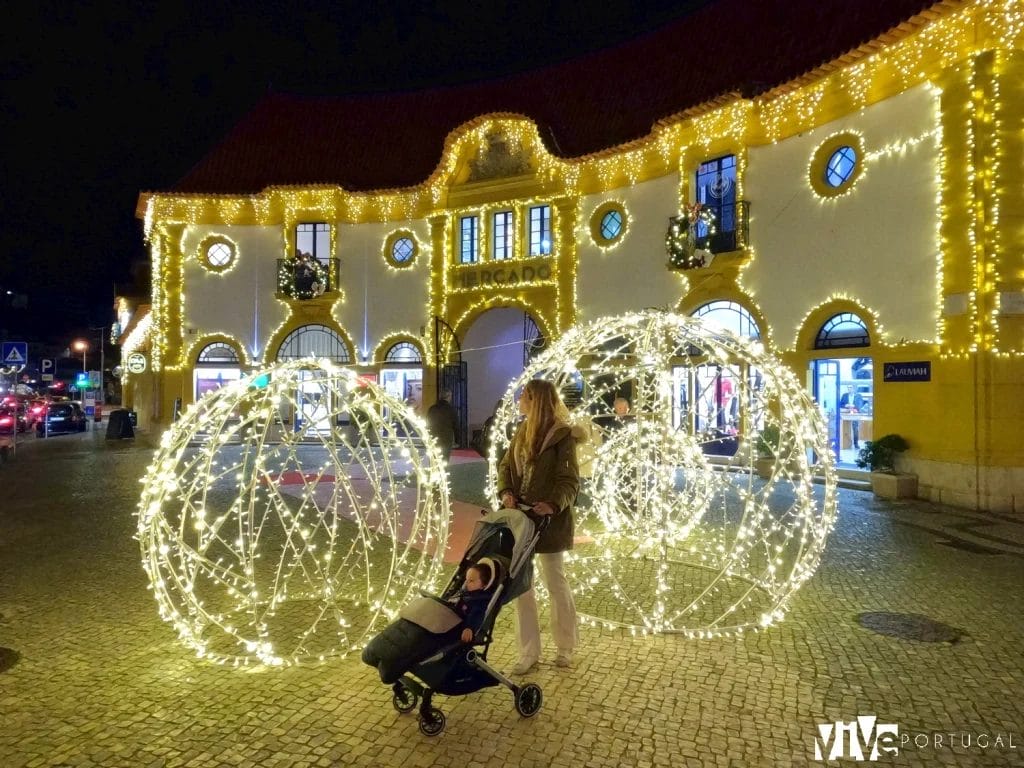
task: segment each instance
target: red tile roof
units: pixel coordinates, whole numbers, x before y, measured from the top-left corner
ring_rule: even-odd
[[[655,121],[733,91],[750,97],[793,80],[861,46],[934,6],[956,7],[960,2],[925,0],[719,0],[689,16],[627,43],[547,68],[492,81],[415,92],[321,98],[276,94],[268,96],[172,189],[180,193],[255,193],[270,185],[333,184],[354,191],[412,186],[426,180],[438,165],[447,135],[472,118],[495,112],[517,112],[535,121],[550,152],[561,157],[578,157],[648,135]]]

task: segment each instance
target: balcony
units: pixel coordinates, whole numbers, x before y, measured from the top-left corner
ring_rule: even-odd
[[[749,244],[749,201],[741,200],[731,205],[723,206],[719,209],[715,224],[715,231],[709,238],[706,234],[702,236],[698,226],[696,243],[698,249],[705,250],[717,254],[741,250]]]
[[[339,259],[320,260],[316,259],[300,260],[292,259],[277,259],[277,289],[279,295],[300,300],[307,300],[338,290]]]

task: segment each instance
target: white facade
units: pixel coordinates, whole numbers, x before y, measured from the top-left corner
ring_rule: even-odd
[[[938,253],[938,171],[941,153],[938,92],[924,84],[858,112],[780,142],[749,150],[744,192],[751,205],[750,235],[755,256],[739,280],[768,319],[776,346],[793,349],[798,331],[810,310],[838,296],[854,299],[875,313],[888,341],[934,341],[938,334],[937,323],[939,282],[935,278]],[[830,136],[847,130],[863,136],[864,170],[848,193],[830,199],[818,196],[808,181],[809,165],[816,149]]]

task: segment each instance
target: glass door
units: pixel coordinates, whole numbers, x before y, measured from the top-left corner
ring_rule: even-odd
[[[840,365],[838,360],[830,359],[812,361],[812,396],[824,415],[828,431],[828,444],[836,460],[840,460],[839,442],[838,438],[840,427],[838,404],[840,393]]]

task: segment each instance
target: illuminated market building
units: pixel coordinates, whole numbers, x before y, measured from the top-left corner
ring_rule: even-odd
[[[964,507],[1004,511],[1024,509],[1024,11],[1019,3],[998,1],[849,3],[847,10],[824,13],[815,2],[721,0],[642,39],[538,71],[490,82],[418,92],[322,99],[271,94],[171,190],[142,193],[137,204],[153,266],[150,304],[123,325],[124,392],[142,427],[162,428],[198,397],[267,363],[313,355],[351,366],[407,401],[428,407],[442,388],[453,391],[466,445],[536,349],[581,321],[655,306],[694,316],[758,340],[802,378],[826,417],[839,466],[852,468],[861,442],[893,432],[910,441],[899,466],[919,476],[918,496]],[[748,381],[735,381],[710,367],[676,381],[678,402],[687,404],[691,427],[710,417],[724,436],[737,433]],[[281,416],[298,430],[316,424],[316,403]]]

